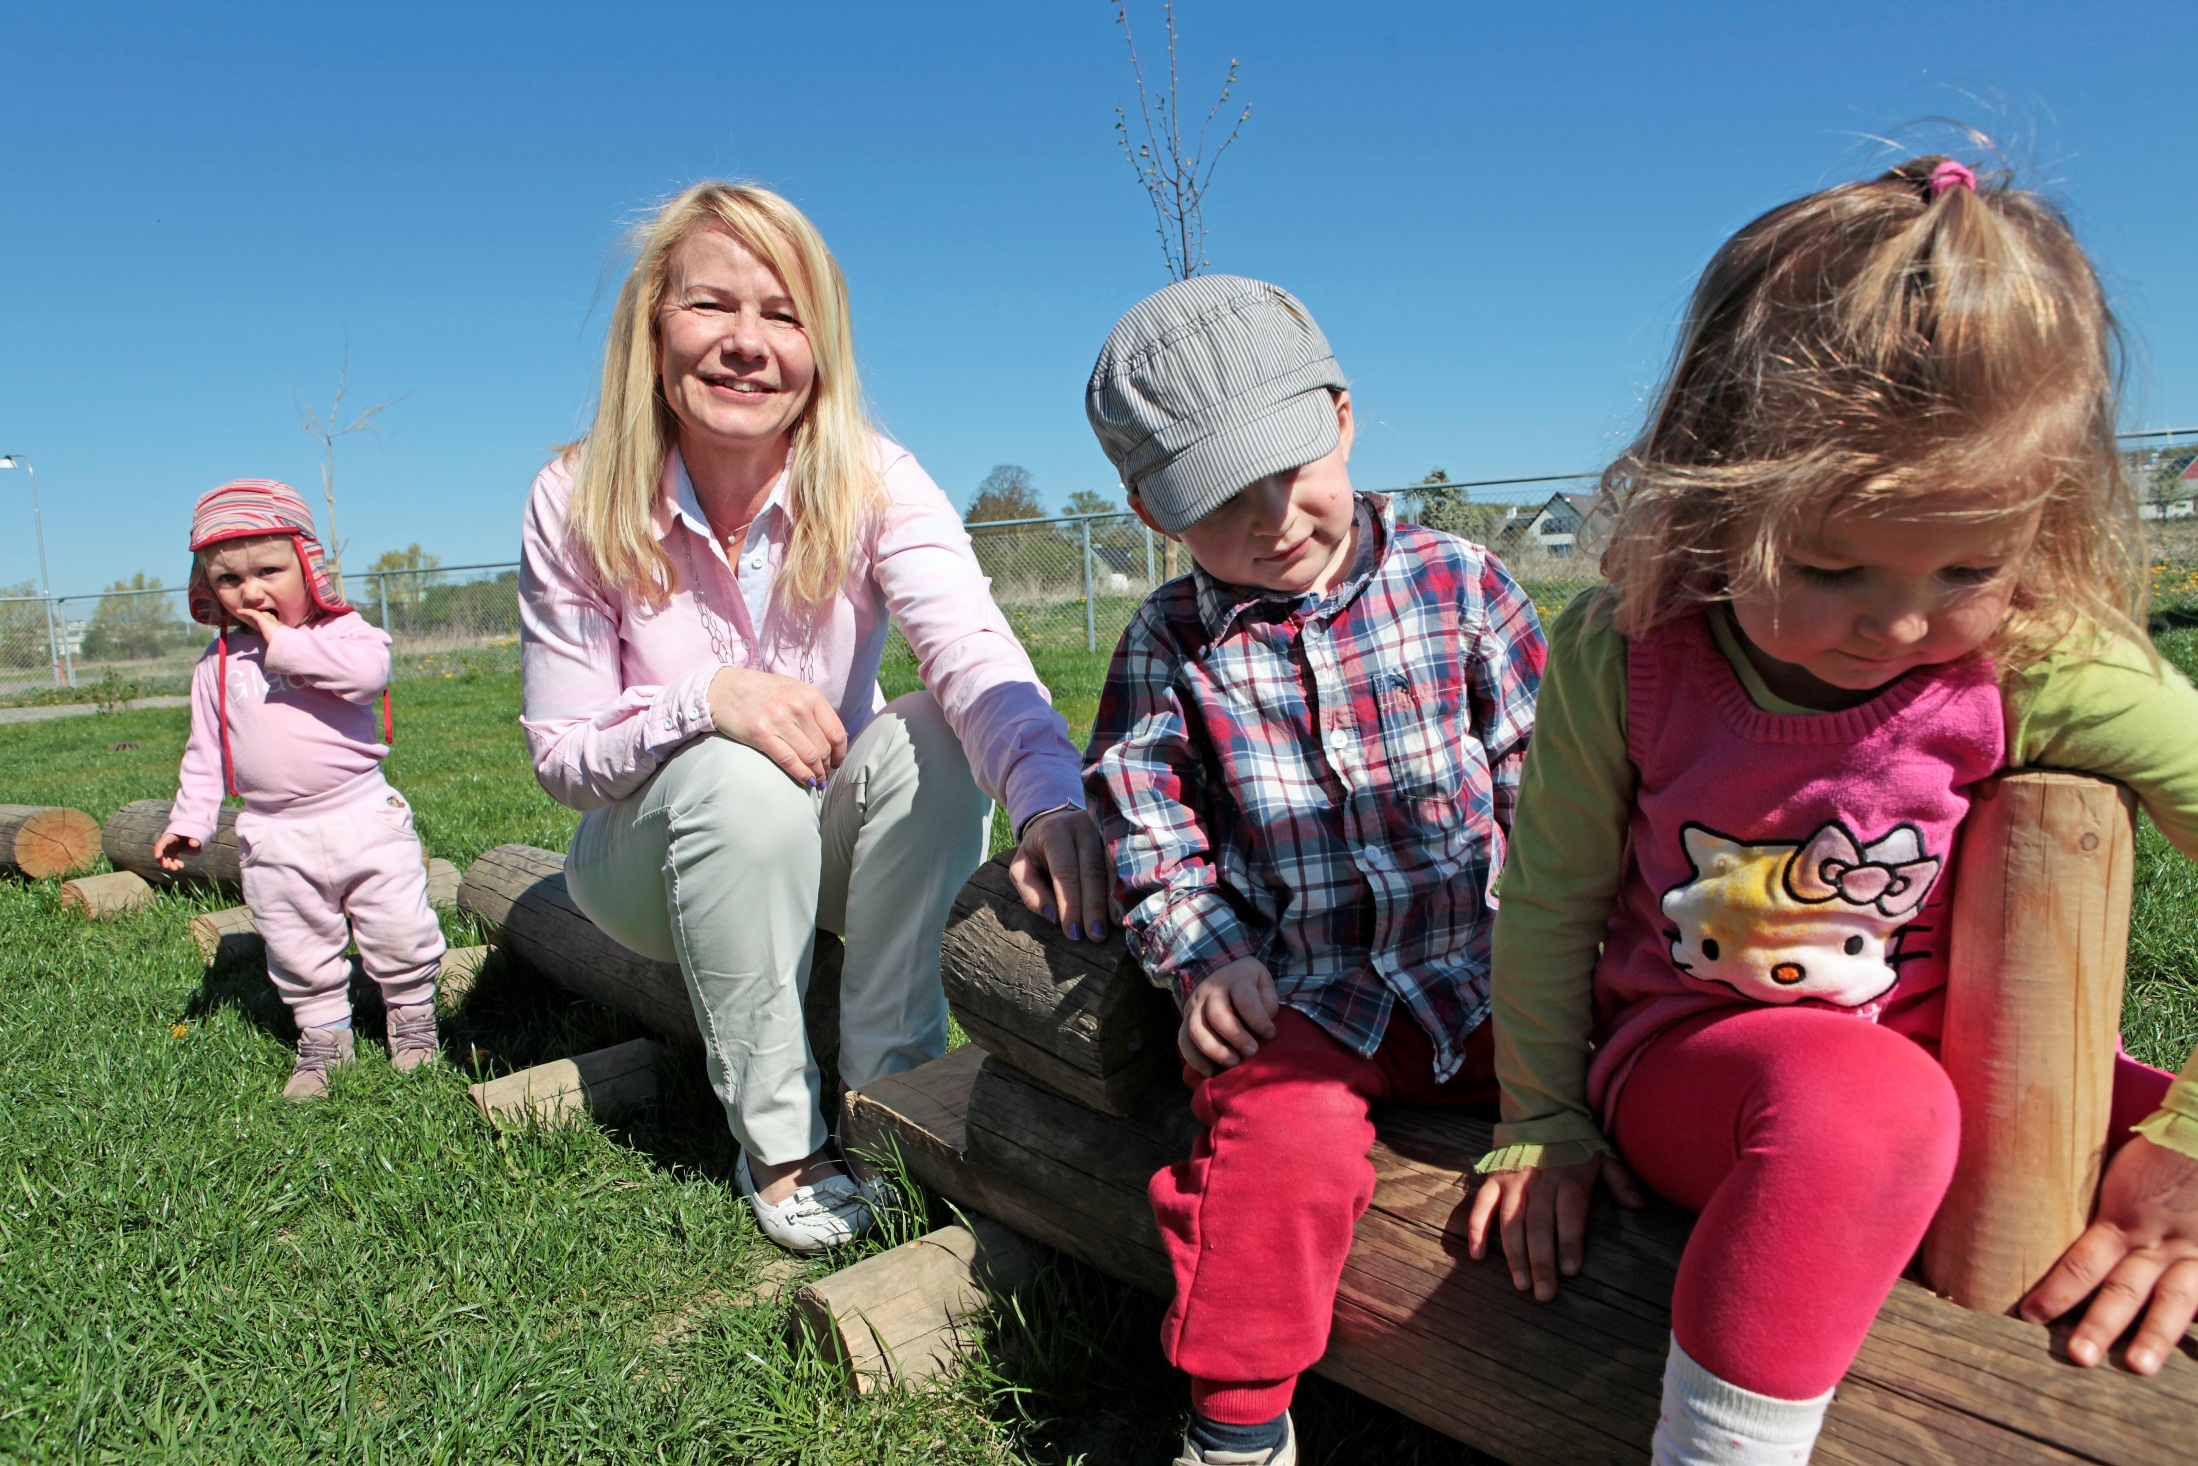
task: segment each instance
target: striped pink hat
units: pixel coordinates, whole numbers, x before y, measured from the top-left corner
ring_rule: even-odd
[[[340,614],[351,609],[336,593],[326,573],[322,548],[316,536],[310,511],[297,491],[280,481],[241,478],[224,484],[203,495],[195,507],[189,547],[194,552],[228,541],[279,535],[290,537],[296,548],[310,594],[320,614]],[[188,589],[189,611],[196,621],[220,628],[226,619],[199,566],[194,562]]]

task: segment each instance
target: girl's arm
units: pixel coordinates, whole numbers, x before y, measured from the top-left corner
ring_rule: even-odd
[[[1085,787],[1115,870],[1115,897],[1124,914],[1125,940],[1153,981],[1169,987],[1181,1006],[1204,978],[1261,951],[1265,934],[1242,914],[1222,886],[1221,869],[1227,853],[1215,851],[1205,766],[1174,677],[1183,657],[1163,613],[1149,600],[1127,628],[1110,665],[1092,737]]]
[[[571,471],[561,462],[546,467],[536,479],[523,524],[519,599],[522,625],[523,727],[539,783],[558,802],[582,811],[616,802],[641,786],[668,754],[692,738],[716,730],[708,695],[718,666],[701,666],[668,685],[623,685],[620,658],[621,609],[572,558],[565,531]]]
[[[286,676],[360,705],[373,703],[389,685],[391,673],[390,637],[355,613],[341,615],[309,627],[273,626],[267,639],[264,663],[266,672]]]
[[[881,443],[887,457],[882,469],[889,504],[876,533],[872,572],[916,658],[923,684],[933,692],[968,759],[978,786],[1006,807],[1018,839],[1033,815],[1084,803],[1076,749],[1025,651],[996,604],[962,522],[944,495],[905,450]]]
[[[1626,749],[1626,642],[1610,624],[1608,603],[1599,592],[1578,596],[1554,622],[1501,885],[1494,931],[1492,994],[1496,1069],[1502,1092],[1502,1116],[1493,1149],[1477,1168],[1484,1173],[1575,1163],[1611,1151],[1586,1102],[1593,975],[1621,878],[1625,837],[1637,776]]]
[[[211,649],[194,668],[191,689],[192,716],[189,735],[179,771],[179,789],[165,832],[200,844],[213,836],[225,791],[217,705],[219,664]]]

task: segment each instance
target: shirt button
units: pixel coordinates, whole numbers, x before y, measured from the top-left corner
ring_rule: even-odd
[[[1329,736],[1330,747],[1340,750],[1347,747],[1350,742],[1349,734],[1341,729],[1334,729]]]
[[[1375,868],[1380,868],[1384,860],[1383,852],[1378,847],[1368,846],[1362,849],[1361,856],[1365,865]]]
[[[763,567],[765,562],[764,556],[760,554],[756,554],[749,559],[749,566],[755,569],[759,569]]]

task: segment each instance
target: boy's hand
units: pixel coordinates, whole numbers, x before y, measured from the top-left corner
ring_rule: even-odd
[[[1208,1078],[1256,1053],[1259,1039],[1274,1037],[1280,1004],[1271,974],[1257,958],[1242,958],[1215,971],[1198,983],[1184,1007],[1177,1045],[1187,1065]]]
[[[163,869],[173,872],[182,871],[184,863],[178,851],[186,854],[195,852],[201,848],[201,841],[172,832],[165,832],[156,839],[153,851],[156,861]]]
[[[271,640],[273,631],[281,627],[280,618],[273,613],[243,606],[234,608],[233,614],[244,628],[256,633],[266,640]]]
[[[1086,811],[1063,808],[1031,818],[1007,867],[1010,880],[1029,909],[1057,921],[1071,940],[1103,941],[1107,934],[1109,865],[1103,837]]]
[[[1625,1207],[1638,1210],[1646,1200],[1632,1173],[1614,1156],[1602,1155],[1569,1165],[1494,1173],[1484,1178],[1473,1199],[1468,1222],[1469,1253],[1476,1261],[1486,1255],[1490,1218],[1496,1217],[1514,1286],[1546,1303],[1556,1297],[1559,1276],[1577,1275],[1583,1261],[1585,1229],[1594,1188],[1599,1178]]]
[[[2067,1345],[2070,1357],[2081,1366],[2093,1366],[2142,1310],[2146,1319],[2125,1354],[2129,1369],[2142,1376],[2159,1372],[2198,1311],[2198,1161],[2140,1136],[2130,1139],[2108,1166],[2101,1186],[2097,1218],[2021,1303],[2021,1317],[2042,1324],[2070,1311],[2096,1288],[2096,1296]]]

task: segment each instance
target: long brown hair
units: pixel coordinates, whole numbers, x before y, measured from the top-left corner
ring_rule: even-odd
[[[808,401],[792,430],[787,493],[792,535],[774,593],[793,608],[815,609],[843,582],[865,517],[884,497],[873,459],[873,430],[862,407],[844,276],[814,225],[784,197],[756,185],[704,182],[677,194],[634,232],[635,259],[612,312],[595,421],[580,444],[569,521],[573,535],[601,582],[659,604],[674,584],[674,568],[651,526],[664,464],[677,441],[678,423],[662,393],[658,325],[673,249],[697,228],[722,228],[754,253],[784,281],[814,354],[816,373]]]
[[[1945,158],[1920,156],[1870,181],[1839,185],[1775,208],[1744,227],[1711,259],[1692,297],[1670,371],[1643,432],[1601,479],[1616,521],[1602,561],[1620,631],[1635,636],[1702,603],[1776,583],[1782,545],[1832,507],[1890,505],[1948,492],[1964,496],[1963,514],[1984,519],[2039,513],[2039,533],[2019,573],[2013,608],[1988,648],[2005,666],[2023,666],[2076,630],[2136,632],[2146,596],[2141,526],[2115,439],[2116,328],[2093,269],[2060,211],[2040,195],[2012,187],[2005,177],[1932,183]]]

